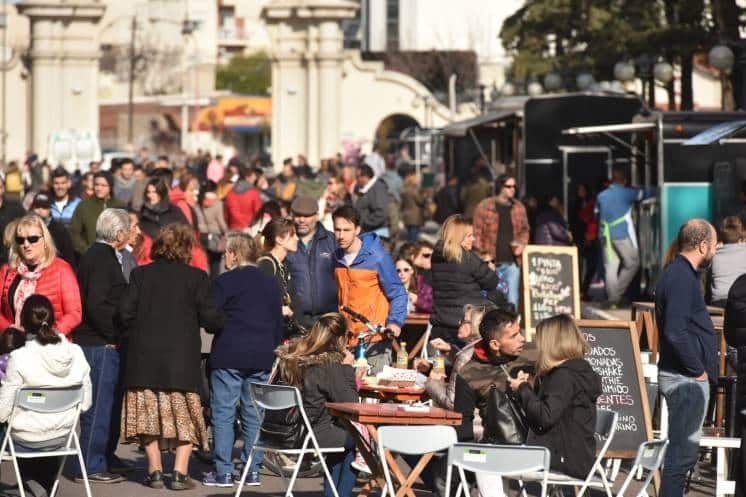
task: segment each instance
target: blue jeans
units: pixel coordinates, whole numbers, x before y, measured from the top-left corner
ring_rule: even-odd
[[[357,474],[351,466],[355,456],[355,445],[352,437],[348,435],[344,445],[346,451],[340,454],[336,453],[328,454],[325,459],[338,493],[339,497],[350,497],[357,478]],[[324,497],[334,497],[328,479],[324,478]]]
[[[237,404],[240,400],[240,414],[242,434],[244,444],[241,456],[241,462],[246,463],[250,451],[254,444],[259,428],[259,420],[253,404],[250,389],[250,383],[267,383],[269,376],[269,371],[264,370],[238,369],[213,369],[211,373],[211,411],[213,428],[215,471],[219,475],[233,472],[232,451],[235,442],[234,433],[234,424]],[[263,458],[263,452],[255,452],[250,468],[250,472],[258,472]]]
[[[710,386],[708,381],[698,381],[693,378],[666,371],[659,371],[659,387],[667,403],[669,414],[668,438],[670,443],[666,453],[662,474],[660,497],[682,497],[684,493],[684,487],[686,476],[689,470],[693,468],[697,461],[701,431],[709,400],[710,392]]]
[[[507,284],[507,294],[505,295],[509,303],[513,304],[516,311],[518,310],[521,269],[514,263],[502,263],[496,266],[496,270],[498,277]]]
[[[108,471],[108,465],[116,449],[119,436],[119,417],[121,413],[122,393],[120,377],[120,354],[118,350],[109,346],[82,346],[82,350],[90,368],[90,375],[92,386],[92,404],[89,410],[81,414],[80,423],[80,443],[87,472],[92,474]]]

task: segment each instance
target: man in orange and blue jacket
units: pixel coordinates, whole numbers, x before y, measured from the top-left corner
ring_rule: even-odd
[[[374,233],[361,233],[359,214],[350,206],[342,206],[333,213],[334,233],[339,247],[335,253],[335,277],[338,289],[338,299],[340,307],[345,306],[366,317],[371,323],[384,324],[398,336],[406,319],[408,298],[407,293],[397,274],[395,266],[390,256],[385,250],[379,237]],[[374,373],[391,364],[391,342],[380,337],[373,337],[371,346],[367,349],[367,359]],[[356,346],[358,341],[357,336],[366,326],[362,323],[352,320],[347,316],[349,329],[352,334],[348,343],[349,348]]]

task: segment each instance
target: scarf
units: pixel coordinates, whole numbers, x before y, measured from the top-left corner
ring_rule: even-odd
[[[504,355],[498,356],[488,347],[484,340],[480,340],[474,347],[474,354],[479,361],[485,363],[490,363],[494,365],[499,366],[515,360],[517,356]]]
[[[21,279],[16,289],[14,296],[14,307],[15,313],[14,326],[21,328],[21,311],[25,302],[28,297],[35,293],[37,283],[42,273],[42,268],[38,265],[32,272],[24,262],[20,262],[17,268],[17,274]]]

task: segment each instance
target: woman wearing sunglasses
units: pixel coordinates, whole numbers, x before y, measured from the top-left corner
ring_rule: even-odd
[[[43,295],[51,301],[56,319],[56,329],[67,336],[82,320],[82,311],[79,288],[75,274],[68,263],[56,256],[57,252],[51,235],[41,218],[32,213],[19,219],[7,228],[13,235],[10,239],[9,262],[0,269],[0,331],[12,325],[20,327],[20,312],[27,298],[33,294]]]

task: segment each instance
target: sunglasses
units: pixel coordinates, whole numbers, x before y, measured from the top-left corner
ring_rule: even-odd
[[[27,240],[30,244],[34,244],[36,243],[43,238],[39,235],[33,235],[26,237],[20,236],[16,236],[15,239],[17,245],[23,245]]]
[[[410,268],[398,268],[397,271],[397,273],[403,273],[401,272],[407,273],[412,272],[412,269]]]
[[[483,261],[489,264],[495,264],[495,260],[493,259],[486,259]]]
[[[504,187],[502,188],[515,189],[517,185],[515,184],[511,184],[509,185],[507,184],[502,186]]]

